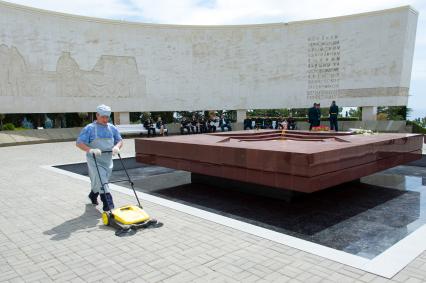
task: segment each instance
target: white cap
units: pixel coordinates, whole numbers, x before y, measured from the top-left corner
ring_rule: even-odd
[[[111,113],[111,109],[110,107],[103,104],[98,106],[97,106],[96,110],[99,115],[102,116],[107,116],[109,117]]]

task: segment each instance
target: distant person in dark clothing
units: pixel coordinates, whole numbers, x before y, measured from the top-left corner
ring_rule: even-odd
[[[294,118],[293,118],[291,113],[290,112],[288,119],[287,117],[287,121],[288,125],[287,126],[288,130],[295,130],[296,128],[296,122]]]
[[[330,131],[331,130],[339,131],[338,130],[338,116],[339,110],[338,106],[337,106],[335,101],[332,101],[332,103],[329,109]]]
[[[312,130],[312,127],[316,127],[319,126],[318,108],[317,103],[314,103],[313,107],[309,108],[308,113],[308,121],[310,125],[309,130]]]
[[[147,129],[148,133],[148,137],[150,137],[150,133],[152,132],[152,136],[155,136],[155,129],[153,120],[149,117],[149,118],[145,120],[144,125],[145,129]]]
[[[206,133],[208,132],[208,128],[207,121],[204,116],[199,120],[200,133]]]
[[[262,129],[266,128],[264,126],[264,119],[260,117],[257,117],[255,121],[257,122],[255,124],[257,129]]]
[[[186,117],[182,118],[181,122],[180,133],[183,135],[185,131],[186,128],[187,133],[190,134],[190,128],[189,124],[190,124]]]
[[[317,103],[317,108],[316,106],[317,112],[317,114],[316,127],[320,126],[321,113],[320,104],[321,103]]]
[[[249,118],[245,119],[244,120],[244,130],[253,129],[252,122],[253,121]]]
[[[270,117],[266,117],[264,120],[264,129],[272,129],[272,119]]]
[[[231,125],[228,119],[227,120],[223,114],[222,114],[220,119],[219,122],[219,127],[220,127],[222,132],[226,131],[225,130],[226,127],[228,131],[232,131]]]
[[[194,134],[198,134],[199,132],[199,123],[198,119],[196,119],[195,115],[193,115],[189,125],[192,133]]]

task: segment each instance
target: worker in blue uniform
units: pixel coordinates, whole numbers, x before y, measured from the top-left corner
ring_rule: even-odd
[[[119,154],[123,144],[122,138],[116,127],[108,122],[111,114],[111,107],[104,105],[97,106],[96,121],[83,128],[77,140],[76,145],[77,147],[86,152],[86,156],[88,167],[89,176],[91,181],[91,191],[89,195],[89,198],[94,206],[98,204],[97,199],[99,195],[103,204],[103,210],[106,211],[113,209],[114,205],[108,184],[112,172],[113,166],[112,156]],[[100,175],[99,175],[95,164],[97,163]],[[100,189],[104,183],[104,190]]]

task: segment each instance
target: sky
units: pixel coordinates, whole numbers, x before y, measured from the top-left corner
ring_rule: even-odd
[[[286,0],[72,0],[6,0],[10,2],[55,11],[86,16],[151,23],[175,24],[213,25],[228,24],[246,24],[284,22],[332,17],[410,5],[419,12],[415,50],[408,107],[413,109],[411,118],[426,116],[426,0],[307,0],[300,0],[296,1]]]

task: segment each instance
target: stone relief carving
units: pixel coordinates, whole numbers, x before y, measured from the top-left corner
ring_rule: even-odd
[[[4,96],[8,95],[13,96],[27,96],[27,91],[26,84],[28,76],[26,63],[24,59],[15,47],[10,48],[3,44],[0,47],[0,96]]]
[[[146,82],[145,77],[139,73],[137,63],[134,57],[126,56],[118,56],[102,55],[91,70],[82,70],[76,61],[69,52],[63,52],[57,62],[56,71],[35,70],[28,67],[24,58],[15,47],[9,47],[5,45],[0,45],[0,86],[0,96],[45,96],[72,97],[113,97],[122,98],[143,97],[146,93]]]
[[[63,52],[59,58],[57,62],[56,72],[57,78],[56,82],[58,87],[56,88],[58,96],[84,96],[86,88],[84,85],[84,80],[82,77],[82,73],[77,63],[71,56],[69,52]]]

